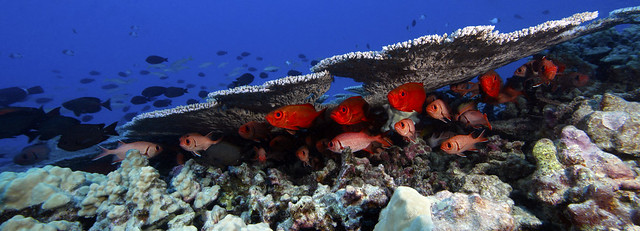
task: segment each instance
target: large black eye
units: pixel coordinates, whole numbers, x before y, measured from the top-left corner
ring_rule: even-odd
[[[282,116],[282,112],[276,112],[275,114],[275,118],[280,119]]]
[[[405,96],[406,94],[406,92],[404,91],[402,91],[400,92],[401,96]]]
[[[328,143],[328,147],[333,147],[334,146],[333,142],[329,142],[331,143]]]
[[[188,139],[186,139],[185,142],[188,146],[190,144],[190,140]]]
[[[450,148],[452,147],[451,143],[447,143],[447,147]]]
[[[435,111],[437,108],[437,106],[436,105],[432,105],[432,107]]]
[[[347,108],[343,106],[342,108],[341,106],[341,110],[344,114],[345,113],[347,112]]]
[[[160,148],[157,144],[155,147],[155,148],[157,152]]]
[[[405,123],[403,122],[400,123],[401,127],[401,128],[405,128]]]

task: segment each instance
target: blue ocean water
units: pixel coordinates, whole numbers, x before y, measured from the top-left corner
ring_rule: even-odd
[[[468,1],[406,1],[400,2],[378,1],[318,1],[312,2],[282,1],[42,1],[23,0],[0,2],[0,73],[2,80],[0,88],[42,86],[45,92],[11,106],[40,107],[34,99],[48,96],[54,100],[42,105],[45,111],[58,107],[65,101],[84,96],[98,97],[103,100],[111,99],[113,111],[103,110],[95,114],[90,123],[111,123],[118,120],[122,126],[123,107],[130,106],[129,112],[142,112],[143,105],[130,105],[129,100],[147,87],[154,85],[184,87],[188,84],[195,84],[188,94],[174,99],[170,107],[186,104],[187,99],[200,99],[197,95],[202,86],[207,92],[223,89],[239,75],[248,72],[256,76],[254,84],[286,76],[287,71],[292,70],[309,73],[310,61],[354,51],[380,50],[382,46],[415,38],[425,35],[447,33],[466,26],[494,24],[500,32],[509,32],[585,11],[600,11],[600,17],[607,17],[609,10],[636,5],[637,1],[624,0],[610,1],[508,1],[504,0]],[[144,61],[148,55],[157,55],[169,58],[168,66],[179,60],[186,69],[171,72],[152,67]],[[3,152],[17,152],[28,143],[26,137],[0,140]],[[358,84],[348,79],[338,78],[328,94],[340,93],[344,87]],[[270,78],[262,79],[257,75],[267,66],[279,67],[278,72],[268,72]],[[510,65],[498,73],[508,76],[522,61]],[[162,81],[157,74],[140,75],[141,70],[166,74],[168,78]],[[114,90],[100,88],[111,83],[119,85]],[[86,84],[78,82],[84,78],[95,78],[94,82]],[[62,109],[62,115],[73,116],[73,112]],[[126,77],[118,76],[119,72],[131,73]],[[252,53],[238,60],[242,52]],[[91,76],[90,71],[98,71],[101,75]],[[227,51],[226,55],[218,56],[217,51]],[[248,67],[254,67],[259,71],[249,72]],[[201,71],[206,77],[197,76]],[[299,58],[302,53],[307,59]]]

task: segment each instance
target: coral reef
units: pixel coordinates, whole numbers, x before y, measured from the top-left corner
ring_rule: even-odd
[[[81,231],[83,226],[78,222],[71,222],[63,220],[61,221],[54,221],[47,223],[42,223],[30,217],[25,217],[21,215],[16,215],[10,219],[0,225],[0,230],[28,230],[51,231]]]

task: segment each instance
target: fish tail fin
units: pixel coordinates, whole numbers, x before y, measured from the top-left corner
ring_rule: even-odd
[[[117,121],[104,128],[104,133],[110,135],[117,136],[119,135],[116,131],[115,129],[117,125]]]
[[[492,127],[489,121],[486,113],[483,113],[483,117],[485,120],[487,124],[487,127],[490,129],[488,130],[492,130]]]
[[[487,130],[482,130],[481,134],[476,138],[474,139],[478,142],[487,142],[488,140],[487,138],[483,137],[484,133]]]
[[[92,159],[94,161],[102,158],[106,156],[111,155],[110,150],[105,148],[101,146],[98,147],[102,150],[102,153]]]
[[[110,99],[106,100],[106,101],[102,103],[102,106],[109,110],[109,111],[113,110],[111,108],[111,102],[110,100],[112,99]]]
[[[46,116],[59,116],[60,114],[60,107],[57,107],[53,109],[48,112],[47,112]]]
[[[37,138],[40,134],[38,131],[28,131],[24,133],[28,138],[28,142],[30,143]]]
[[[376,141],[382,144],[384,148],[385,147],[389,147],[393,145],[391,140],[387,137],[387,134],[391,131],[388,131],[384,133],[377,136],[376,137]]]
[[[78,117],[82,115],[81,114],[79,111],[73,111],[74,115]]]

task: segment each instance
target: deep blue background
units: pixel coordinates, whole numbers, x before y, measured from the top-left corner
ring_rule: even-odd
[[[130,98],[150,85],[183,86],[190,82],[197,85],[188,95],[175,99],[171,107],[184,104],[188,98],[196,98],[201,85],[209,91],[222,89],[236,77],[224,76],[245,63],[260,70],[269,65],[280,66],[280,72],[270,74],[270,79],[284,77],[290,68],[309,74],[309,63],[300,61],[297,54],[305,54],[309,60],[320,59],[353,51],[365,51],[367,42],[373,50],[380,50],[382,46],[415,38],[423,35],[448,33],[464,26],[487,25],[492,18],[499,18],[496,29],[505,33],[585,11],[600,11],[600,17],[606,17],[609,11],[619,8],[638,5],[638,1],[623,0],[553,1],[512,1],[502,0],[464,1],[460,0],[448,1],[274,1],[103,1],[81,0],[64,1],[4,0],[0,2],[0,65],[1,87],[41,85],[46,92],[36,97],[53,97],[54,101],[44,105],[45,111],[57,107],[64,101],[83,96],[94,96],[103,99],[112,98],[113,112],[102,110],[91,123],[109,123],[120,120],[124,114],[120,109],[128,103]],[[168,73],[169,79],[161,80],[155,75],[142,76],[136,73],[149,67],[144,60],[151,53],[168,57],[170,62],[190,57],[194,59],[185,64],[189,69]],[[99,87],[109,83],[110,78],[129,82],[114,90],[103,90]],[[91,69],[102,73],[93,84],[80,84],[78,80],[89,77]],[[339,79],[329,93],[338,93],[344,86],[354,85],[350,80]],[[4,139],[0,144],[15,146],[25,146],[26,138]],[[508,77],[519,64],[515,63],[498,71]],[[33,98],[14,105],[36,107]],[[240,61],[234,58],[244,51],[251,52],[250,56]],[[126,78],[117,76],[118,71],[132,71],[132,75]],[[73,50],[76,54],[70,57],[61,52],[66,49]],[[229,51],[227,55],[218,57],[215,53],[219,50]],[[197,67],[206,62],[214,63],[205,69]],[[12,53],[22,54],[23,58],[9,58]],[[257,77],[254,84],[261,84],[264,80]],[[141,106],[135,106],[130,110],[140,112]],[[203,78],[197,76],[198,71],[208,75]],[[256,61],[255,56],[262,56],[264,61]],[[176,84],[179,79],[185,80],[186,84]],[[63,114],[71,116],[71,111],[63,110]],[[217,67],[224,62],[228,63],[224,68]],[[415,27],[410,26],[413,19],[417,22]],[[126,104],[117,104],[116,100],[123,100]],[[514,18],[515,13],[523,19]],[[51,71],[60,70],[60,75]]]

